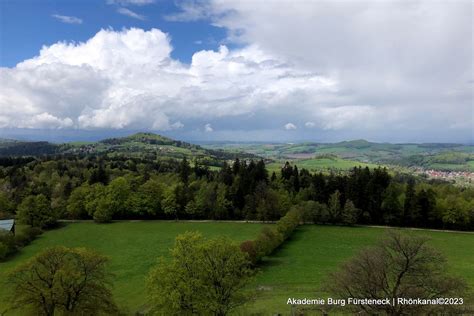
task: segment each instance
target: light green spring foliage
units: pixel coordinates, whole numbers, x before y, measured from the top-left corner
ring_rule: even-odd
[[[342,210],[341,215],[341,222],[346,225],[354,225],[357,221],[357,215],[359,211],[354,205],[354,203],[350,200],[346,200],[346,201]]]
[[[103,314],[118,315],[118,310],[112,298],[109,280],[111,275],[106,271],[107,258],[93,251],[82,248],[53,247],[47,249],[14,269],[8,276],[8,283],[11,288],[10,309],[21,311],[22,315],[28,314],[37,315],[92,315]]]
[[[234,308],[246,302],[247,297],[240,291],[251,279],[254,272],[250,267],[250,263],[246,255],[229,239],[224,237],[208,240],[204,239],[200,233],[194,232],[188,232],[177,237],[174,247],[171,251],[171,261],[162,260],[151,270],[147,279],[147,284],[152,312],[158,315],[189,315],[193,314],[204,315],[226,315]]]
[[[18,211],[17,216],[19,222],[33,227],[44,228],[52,226],[56,223],[57,218],[57,214],[54,214],[49,201],[43,194],[35,195],[31,195],[27,196],[18,207]]]

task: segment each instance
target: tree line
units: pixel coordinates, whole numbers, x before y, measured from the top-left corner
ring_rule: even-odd
[[[114,219],[198,219],[275,221],[282,217],[295,205],[305,211],[305,220],[317,223],[389,225],[474,230],[474,190],[470,188],[459,188],[446,183],[433,183],[403,175],[391,174],[384,168],[373,169],[358,167],[345,174],[334,174],[313,173],[286,162],[278,173],[269,174],[263,160],[238,160],[223,163],[221,169],[213,170],[196,160],[191,163],[184,158],[180,161],[171,159],[151,160],[144,158],[106,157],[67,158],[24,160],[3,160],[0,169],[0,217],[16,216],[23,223],[44,229],[53,226],[58,219],[93,219],[99,222],[107,222]]]

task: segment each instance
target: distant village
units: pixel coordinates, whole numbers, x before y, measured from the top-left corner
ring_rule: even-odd
[[[437,179],[446,181],[451,182],[462,185],[474,185],[474,172],[466,171],[445,171],[430,169],[417,168],[415,171],[416,173],[425,175],[428,179]]]

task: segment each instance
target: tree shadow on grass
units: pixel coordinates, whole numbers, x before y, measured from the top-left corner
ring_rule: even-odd
[[[279,246],[274,250],[270,256],[265,257],[262,261],[259,266],[263,270],[271,267],[278,266],[284,264],[283,260],[280,259],[285,257],[282,253],[294,243],[300,241],[304,238],[304,234],[305,230],[304,226],[299,226],[301,227],[296,228],[293,234]]]

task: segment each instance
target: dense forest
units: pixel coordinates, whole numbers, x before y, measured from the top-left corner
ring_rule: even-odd
[[[386,169],[355,168],[347,174],[314,174],[287,163],[283,165],[279,173],[268,174],[264,161],[244,160],[226,161],[219,170],[212,170],[198,160],[193,161],[168,159],[154,160],[139,158],[98,156],[76,157],[11,158],[0,158],[0,216],[4,218],[15,216],[20,222],[44,229],[55,225],[57,219],[93,219],[99,223],[117,219],[201,219],[277,221],[292,208],[298,207],[304,212],[306,222],[342,224],[366,224],[470,230],[474,229],[474,189],[460,188],[441,182],[429,182],[404,175],[390,175]]]

